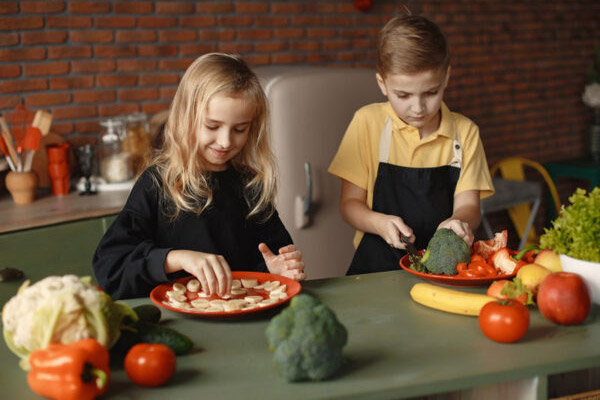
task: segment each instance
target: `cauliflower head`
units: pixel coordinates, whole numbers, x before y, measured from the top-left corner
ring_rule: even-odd
[[[323,380],[334,374],[342,364],[342,349],[347,342],[347,330],[337,319],[333,311],[313,297],[302,293],[292,299],[289,306],[272,319],[266,330],[266,334],[270,349],[274,352],[273,362],[281,376],[288,381],[313,380]]]
[[[5,304],[2,310],[3,333],[5,341],[10,350],[22,359],[20,364],[23,369],[28,369],[28,356],[33,351],[45,347],[51,343],[71,343],[87,338],[94,338],[105,347],[109,348],[117,341],[120,334],[121,324],[125,315],[136,321],[138,317],[133,310],[125,304],[113,301],[111,297],[90,283],[89,278],[80,278],[74,275],[50,276],[32,285],[27,281],[19,288],[18,293]]]
[[[449,229],[443,228],[437,230],[429,242],[426,250],[421,260],[429,272],[434,274],[457,275],[456,267],[459,262],[470,262],[470,249],[466,242],[453,231]]]

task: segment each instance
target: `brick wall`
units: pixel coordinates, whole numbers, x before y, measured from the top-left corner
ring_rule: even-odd
[[[196,56],[213,51],[240,53],[252,66],[271,64],[301,64],[374,67],[374,36],[389,17],[403,10],[403,2],[392,0],[374,0],[374,7],[366,13],[356,10],[351,0],[279,1],[74,1],[4,1],[0,1],[0,112],[7,112],[23,101],[31,109],[45,108],[52,111],[54,118],[53,130],[75,144],[92,140],[97,136],[99,119],[136,111],[152,114],[168,107],[182,73]],[[587,153],[586,135],[593,113],[582,104],[581,96],[593,55],[594,45],[600,38],[600,2],[596,0],[454,0],[422,0],[405,2],[413,13],[426,15],[438,23],[447,34],[452,51],[453,73],[446,100],[451,109],[466,114],[478,123],[490,164],[510,155],[520,155],[543,162]]]
[[[376,0],[373,8],[366,14],[355,9],[351,0],[299,1],[73,1],[0,1],[0,111],[7,112],[22,101],[31,109],[50,109],[54,116],[53,130],[72,140],[92,137],[97,133],[99,118],[140,110],[151,114],[167,107],[182,73],[195,57],[210,51],[237,52],[253,66],[269,64],[306,64],[340,66],[373,66],[375,34],[390,16],[402,10],[402,1]],[[586,150],[585,134],[592,114],[581,102],[581,94],[592,58],[594,41],[600,39],[600,4],[597,0],[561,1],[532,0],[424,1],[406,2],[414,13],[427,15],[438,23],[447,34],[453,55],[453,74],[447,96],[450,107],[469,116],[479,124],[490,163],[511,154],[517,154],[543,161],[561,158],[568,154],[583,154]]]

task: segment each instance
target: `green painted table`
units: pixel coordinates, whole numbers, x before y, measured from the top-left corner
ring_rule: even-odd
[[[557,326],[545,320],[536,309],[531,311],[531,328],[520,342],[513,344],[500,344],[490,341],[480,333],[476,318],[445,313],[424,307],[410,300],[409,290],[418,279],[402,271],[308,281],[303,284],[303,291],[315,295],[332,308],[349,330],[349,342],[344,351],[348,361],[333,381],[288,384],[280,379],[272,367],[264,333],[270,317],[276,312],[266,310],[254,316],[241,319],[202,319],[164,310],[163,321],[191,337],[198,348],[194,353],[179,357],[176,377],[165,387],[150,389],[137,387],[130,383],[122,370],[115,370],[107,399],[230,399],[401,398],[460,390],[477,391],[478,387],[506,382],[531,388],[529,398],[546,398],[546,375],[600,366],[600,313],[596,306],[585,324],[572,327]],[[27,389],[26,374],[17,367],[17,360],[2,342],[0,346],[0,386],[4,398],[25,400],[39,398]],[[10,295],[16,291],[18,283],[0,283],[0,295]],[[509,391],[497,398],[520,398]],[[129,300],[132,305],[147,303],[149,299]],[[479,394],[469,398],[495,398]],[[465,291],[484,291],[479,288]]]

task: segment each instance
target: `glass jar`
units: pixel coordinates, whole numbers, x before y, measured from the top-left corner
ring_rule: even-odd
[[[131,157],[129,152],[125,151],[123,147],[122,139],[124,135],[124,126],[122,121],[115,119],[108,119],[100,122],[101,129],[100,138],[100,172],[102,177],[106,182],[112,183],[124,182],[133,179],[133,174],[131,164]]]
[[[137,112],[127,116],[125,119],[126,132],[123,143],[123,149],[131,154],[132,167],[135,174],[141,173],[150,155],[151,149],[151,142],[149,134],[149,126],[147,116],[145,113]]]

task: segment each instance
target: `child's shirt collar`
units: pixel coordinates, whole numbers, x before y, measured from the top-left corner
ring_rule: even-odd
[[[432,139],[440,136],[444,136],[452,140],[456,139],[456,126],[451,112],[443,101],[441,104],[441,119],[439,128],[428,137]],[[391,106],[390,102],[386,102],[385,109],[386,113],[391,117],[393,125],[393,131],[400,132],[414,132],[418,129],[407,124],[399,118]]]

